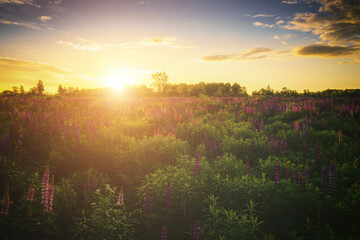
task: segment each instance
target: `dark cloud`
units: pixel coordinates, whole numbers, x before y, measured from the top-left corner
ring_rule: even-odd
[[[338,46],[318,45],[308,45],[310,46],[300,47],[295,50],[295,54],[302,56],[308,56],[323,57],[327,58],[338,57],[342,57],[349,56],[354,54],[359,53],[360,49],[359,47],[347,46]]]
[[[307,32],[308,31],[320,37],[324,41],[332,43],[337,43],[356,44],[360,43],[360,0],[317,0],[315,1],[321,5],[317,13],[304,12],[306,13],[297,13],[294,18],[285,25],[282,25],[283,28],[294,30],[298,30]]]

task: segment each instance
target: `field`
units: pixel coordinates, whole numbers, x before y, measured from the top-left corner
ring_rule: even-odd
[[[0,239],[210,239],[359,239],[360,223],[360,149],[359,145],[360,129],[360,98],[301,98],[267,97],[220,98],[202,96],[197,98],[131,98],[99,97],[22,96],[18,95],[0,97],[0,190],[1,198]]]

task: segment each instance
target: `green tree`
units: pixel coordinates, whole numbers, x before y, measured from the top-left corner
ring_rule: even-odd
[[[163,94],[164,92],[164,90],[167,85],[169,80],[168,75],[164,72],[157,72],[154,74],[152,74],[152,78],[153,78],[155,82],[153,83],[152,84],[152,85],[158,93]]]
[[[20,92],[23,96],[25,93],[25,91],[23,85],[21,85],[20,88]]]
[[[36,86],[37,88],[37,93],[40,95],[44,94],[44,89],[45,91],[44,86],[44,85],[42,81],[43,80],[39,80]]]

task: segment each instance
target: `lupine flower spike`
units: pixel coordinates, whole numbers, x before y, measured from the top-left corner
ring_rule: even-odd
[[[47,196],[45,200],[45,211],[48,212],[52,212],[53,210],[53,206],[54,190],[54,176],[53,174],[50,185],[48,187]]]
[[[336,182],[336,167],[334,161],[332,160],[329,165],[329,178],[328,182],[329,186],[329,193],[331,196],[335,196]]]
[[[280,184],[280,165],[278,160],[276,160],[275,165],[275,182],[276,184]]]
[[[41,191],[42,197],[41,204],[45,205],[45,201],[47,194],[49,182],[50,175],[49,172],[49,166],[47,166],[43,176],[42,182],[42,186]]]
[[[34,197],[34,181],[32,181],[29,187],[27,196],[26,201],[28,201],[32,202]]]
[[[195,221],[193,227],[193,240],[200,240],[200,229],[201,231],[200,221]]]
[[[201,162],[201,155],[198,149],[195,154],[194,167],[194,175],[198,175],[199,174],[199,170]]]
[[[123,188],[121,188],[118,196],[118,201],[117,202],[120,206],[124,205],[124,195]]]
[[[166,190],[166,194],[165,198],[166,196],[165,203],[165,207],[168,211],[171,207],[171,192],[172,188],[171,190],[170,180],[168,180],[168,182]]]
[[[161,240],[167,240],[168,230],[165,226],[161,229]]]
[[[7,215],[8,215],[9,211],[10,204],[10,200],[8,190],[5,191],[7,192],[5,192],[3,200],[1,202],[1,209],[0,214]]]
[[[151,196],[149,190],[147,190],[147,193],[145,199],[145,213],[146,215],[150,215],[151,211]]]

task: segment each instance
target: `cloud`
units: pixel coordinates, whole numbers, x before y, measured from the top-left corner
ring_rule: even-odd
[[[316,45],[312,45],[301,47],[295,48],[295,50],[294,51],[296,55],[303,56],[311,56],[325,58],[343,57],[347,57],[356,54],[360,52],[360,47],[346,46],[336,46],[320,45],[314,44]]]
[[[35,24],[30,22],[19,22],[4,20],[0,20],[0,24],[10,25],[14,25],[28,28],[33,29],[37,29],[35,30],[42,29]]]
[[[280,25],[286,22],[282,21],[284,20],[280,20],[276,22],[276,25]]]
[[[263,14],[259,14],[251,16],[254,18],[263,17],[275,17],[275,15]]]
[[[259,47],[255,48],[251,49],[245,50],[239,54],[233,54],[217,55],[207,56],[202,58],[201,60],[207,62],[223,61],[230,60],[257,60],[266,58],[272,55],[282,54],[289,53],[289,51],[275,51],[269,48]]]
[[[17,86],[22,85],[26,88],[29,88],[35,85],[40,78],[44,83],[46,91],[56,91],[57,86],[60,84],[65,84],[73,86],[94,86],[94,83],[91,78],[85,75],[79,74],[68,70],[44,63],[35,62],[22,60],[11,58],[4,57],[0,57],[0,79],[3,79],[0,83],[0,87],[9,89],[13,86]]]
[[[203,56],[202,60],[207,62],[222,61],[231,60],[235,60],[233,59],[237,56],[235,55],[230,54],[228,55],[216,55],[204,57]]]
[[[37,18],[45,24],[53,18],[50,16],[42,16]]]
[[[101,52],[101,51],[105,52],[109,52],[107,48],[103,46],[105,46],[106,45],[96,44],[97,43],[82,44],[70,42],[63,41],[59,41],[55,44],[64,45],[70,47],[74,49],[84,51],[88,51]]]
[[[253,22],[253,26],[264,27],[273,28],[274,26],[274,24],[269,25],[271,24],[267,24],[260,22]]]
[[[294,18],[285,25],[281,27],[291,30],[297,30],[305,32],[311,32],[315,35],[319,36],[320,39],[325,42],[341,44],[360,44],[360,1],[356,0],[316,0],[321,5],[316,13],[306,12],[297,13]]]
[[[136,42],[121,43],[120,46],[126,48],[138,48],[148,46],[163,46],[177,48],[191,48],[195,46],[184,44],[178,42],[177,38],[173,37],[165,37],[159,36],[161,37],[148,37]]]
[[[272,38],[275,39],[279,40],[280,39],[279,36],[276,35]]]
[[[296,0],[285,0],[280,3],[286,4],[290,4],[291,5],[300,3]]]

